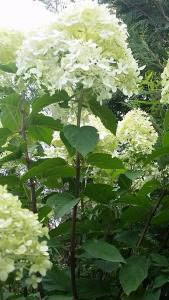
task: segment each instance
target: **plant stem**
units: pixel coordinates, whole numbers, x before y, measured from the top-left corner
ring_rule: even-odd
[[[164,190],[161,194],[161,195],[158,201],[152,210],[147,220],[147,222],[146,222],[142,232],[141,233],[140,237],[136,245],[136,251],[139,248],[142,243],[145,236],[149,228],[149,227],[151,224],[152,219],[161,203],[162,200],[165,194],[165,192]]]
[[[23,104],[21,109],[22,117],[22,128],[21,132],[23,139],[25,143],[25,158],[28,171],[31,167],[31,160],[29,156],[28,145],[27,141],[26,126],[26,116],[24,106],[24,101],[23,99]],[[31,204],[31,210],[35,213],[37,213],[36,189],[36,184],[33,178],[31,178],[30,181],[30,186]]]
[[[77,216],[77,212],[78,204],[74,206],[72,216],[72,224],[71,243],[70,253],[71,273],[71,282],[72,286],[73,300],[78,300],[77,286],[76,281],[76,230]],[[80,159],[80,155],[77,151],[76,156],[76,170],[75,189],[75,197],[78,198],[79,198],[80,194],[80,180],[81,168]],[[81,117],[82,103],[82,99],[79,99],[78,102],[77,124],[77,128],[78,126],[80,129]]]
[[[0,300],[4,300],[3,293],[3,287],[1,283],[0,284]]]

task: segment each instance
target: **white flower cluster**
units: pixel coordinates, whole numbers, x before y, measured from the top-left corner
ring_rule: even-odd
[[[162,86],[161,99],[161,103],[165,104],[169,104],[169,59],[165,68],[161,76],[162,80]]]
[[[123,120],[118,122],[117,131],[117,137],[121,151],[120,154],[121,158],[125,159],[133,159],[133,156],[144,155],[152,154],[150,153],[154,150],[154,146],[157,141],[158,135],[153,126],[147,113],[139,109],[134,109],[130,111],[124,116]]]
[[[103,102],[101,100],[110,99],[112,94],[118,89],[122,91],[125,95],[130,96],[137,91],[137,86],[140,71],[137,64],[132,55],[131,51],[128,47],[127,38],[128,34],[125,26],[116,16],[114,12],[110,12],[106,5],[98,5],[97,1],[87,0],[77,1],[61,12],[55,22],[48,28],[42,32],[33,33],[25,40],[21,49],[18,53],[17,61],[18,75],[23,76],[24,80],[29,82],[33,78],[39,88],[44,87],[49,91],[51,95],[57,90],[64,89],[74,91],[80,88],[89,89],[97,96],[98,101]]]
[[[160,170],[157,162],[155,162],[151,164],[146,166],[143,165],[142,168],[140,168],[142,175],[135,179],[132,184],[132,189],[135,190],[140,190],[143,186],[143,185],[152,180],[156,180],[160,182],[162,181],[162,174]],[[138,167],[136,166],[135,166],[136,168]]]
[[[27,209],[21,208],[21,203],[18,199],[18,197],[8,193],[6,187],[0,186],[0,281],[5,282],[11,272],[15,272],[16,278],[19,281],[23,276],[23,271],[27,272],[29,277],[27,280],[27,284],[29,284],[36,288],[39,281],[41,281],[41,276],[45,276],[47,271],[51,267],[51,263],[49,260],[48,248],[46,242],[47,241],[40,241],[38,240],[49,234],[47,228],[43,228],[39,222],[37,216]],[[39,272],[39,276],[35,275]]]
[[[0,64],[2,64],[15,63],[16,59],[16,53],[20,46],[21,46],[23,39],[23,35],[19,32],[14,31],[10,30],[9,31],[7,30],[0,29]],[[7,73],[3,71],[0,70],[0,88],[9,87],[14,87],[14,79],[15,75],[11,73]]]

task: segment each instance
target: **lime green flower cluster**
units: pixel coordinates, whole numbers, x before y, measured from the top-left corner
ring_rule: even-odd
[[[16,59],[16,53],[18,49],[19,49],[23,41],[23,35],[22,33],[10,30],[6,30],[0,29],[0,64],[4,64],[15,63]],[[8,87],[13,87],[14,85],[14,74],[8,73],[1,71],[0,72],[0,86],[1,88]]]
[[[74,91],[80,88],[89,89],[97,96],[97,100],[101,102],[106,99],[110,99],[113,93],[120,89],[127,97],[137,92],[137,84],[139,80],[140,70],[137,63],[134,59],[131,50],[128,46],[127,39],[128,35],[126,27],[121,20],[118,19],[114,11],[110,11],[106,5],[99,5],[97,1],[87,0],[82,1],[77,1],[65,9],[57,16],[56,21],[43,31],[39,31],[30,35],[24,42],[22,47],[18,54],[17,61],[18,71],[18,75],[23,77],[27,83],[33,78],[39,88],[46,87],[50,94],[54,94],[56,90],[64,89]]]
[[[123,120],[118,122],[117,131],[117,138],[119,142],[119,144],[121,148],[121,152],[119,152],[122,158],[130,159],[131,160],[138,155],[146,155],[151,154],[154,148],[155,143],[157,142],[158,134],[155,130],[148,114],[140,109],[134,109],[130,111],[124,116]]]
[[[0,51],[0,63],[3,64],[14,63],[16,59],[16,53],[23,41],[23,34],[19,32],[10,30],[5,30],[1,29],[0,32],[0,46],[1,44]]]
[[[21,202],[19,201],[17,196],[14,196],[7,191],[6,187],[0,185],[0,281],[5,282],[11,272],[15,272],[16,280],[20,280],[23,276],[23,271],[27,272],[28,275],[27,284],[29,284],[36,288],[39,281],[41,281],[41,277],[46,275],[47,270],[51,268],[51,263],[49,259],[48,249],[46,241],[39,241],[39,238],[48,237],[48,229],[42,227],[42,224],[38,220],[37,215],[28,210],[21,207]],[[39,276],[35,275],[39,272]]]
[[[162,80],[162,88],[161,99],[161,103],[165,104],[169,104],[169,59],[165,68],[161,76]]]

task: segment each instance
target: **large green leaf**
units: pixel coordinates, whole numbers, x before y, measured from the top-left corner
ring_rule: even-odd
[[[106,202],[112,199],[114,195],[113,189],[112,186],[105,184],[94,184],[90,183],[92,184],[87,184],[85,191],[85,195],[97,202]]]
[[[103,153],[93,153],[88,156],[87,162],[92,165],[102,169],[124,169],[124,168],[123,164],[121,160],[117,158],[111,158],[113,157],[109,154]]]
[[[39,209],[38,212],[38,217],[39,221],[41,221],[46,218],[51,211],[52,210],[49,206],[45,205]]]
[[[100,105],[100,104],[97,100],[93,99],[89,101],[89,104],[92,111],[95,116],[99,117],[104,126],[114,134],[116,133],[117,121],[115,116],[111,110],[107,107],[104,105]]]
[[[154,266],[163,267],[169,267],[169,262],[168,258],[167,258],[163,255],[161,255],[157,253],[151,253],[150,258],[151,256],[152,263]]]
[[[156,225],[168,225],[169,221],[169,210],[166,210],[159,212],[159,214],[155,215],[153,218],[152,223]]]
[[[169,282],[169,275],[167,274],[163,274],[159,275],[159,276],[155,278],[153,287],[154,289],[162,287],[164,285]]]
[[[147,207],[137,206],[133,206],[135,207],[129,207],[124,210],[121,216],[121,221],[126,224],[133,224],[137,222],[139,222],[145,219],[149,212],[149,207],[145,206]]]
[[[123,298],[122,300],[159,300],[160,298],[161,291],[159,290],[148,290],[144,292],[142,292],[134,293],[128,297]]]
[[[0,128],[0,146],[2,146],[6,143],[7,139],[12,133],[8,128]]]
[[[53,129],[47,127],[35,125],[31,125],[33,126],[30,126],[28,130],[28,134],[30,138],[36,141],[42,141],[50,145],[53,138]]]
[[[17,72],[17,68],[15,63],[9,63],[7,64],[0,64],[0,70],[1,70],[8,73],[16,73]]]
[[[0,176],[0,185],[7,185],[11,187],[11,186],[13,187],[14,185],[14,187],[20,184],[20,181],[18,177],[14,175],[9,175],[7,176]]]
[[[126,175],[122,173],[119,177],[118,180],[118,184],[120,187],[122,192],[123,191],[128,191],[130,188],[132,184],[132,180],[131,180],[126,176],[124,176]]]
[[[35,176],[39,178],[44,177],[44,178],[52,176],[63,177],[75,176],[75,172],[74,168],[68,166],[66,162],[66,161],[61,158],[48,158],[50,159],[45,159],[40,161],[37,166],[32,167],[24,176],[23,174],[22,180],[24,181],[30,178]]]
[[[108,243],[101,240],[91,240],[87,242],[86,242],[83,247],[87,253],[91,256],[95,258],[99,258],[107,261],[114,262],[122,262],[124,263],[125,261],[116,247]]]
[[[129,295],[131,292],[136,291],[145,278],[149,275],[148,274],[149,263],[146,257],[142,256],[132,256],[134,257],[130,257],[127,261],[127,264],[124,265],[120,271],[119,278],[120,278],[120,282],[125,293],[125,294]]]
[[[144,295],[141,300],[159,300],[160,298],[161,290],[157,290],[155,291],[146,291]]]
[[[65,271],[60,269],[57,267],[53,267],[47,274],[47,275],[43,280],[43,286],[46,291],[51,292],[56,291],[69,292],[71,291],[70,278],[69,274]]]
[[[56,218],[60,218],[64,216],[65,214],[70,213],[73,207],[78,203],[79,199],[75,199],[71,194],[65,192],[63,193],[57,193],[51,196],[47,199],[47,205],[53,209],[54,209],[55,215]]]
[[[22,127],[22,122],[21,103],[21,96],[17,94],[12,94],[6,97],[5,97],[1,103],[1,122],[4,128],[6,128],[13,132],[20,132],[20,131]]]
[[[64,144],[70,156],[71,156],[75,155],[76,151],[75,148],[72,147],[64,135],[64,134],[61,130],[60,134],[60,138]]]
[[[64,127],[63,131],[64,135],[72,147],[74,147],[78,152],[84,156],[86,156],[88,153],[93,151],[96,145],[99,140],[99,136],[97,131],[94,127],[90,126],[86,126],[80,127],[80,128],[74,125],[68,125]]]
[[[52,295],[54,296],[49,296],[49,297],[45,299],[47,300],[72,300],[72,296],[58,295]]]
[[[56,120],[49,116],[44,115],[39,113],[40,114],[33,115],[31,118],[31,123],[32,125],[41,126],[47,127],[57,131],[60,131],[63,127],[63,126],[60,120]]]
[[[146,182],[140,190],[138,191],[137,196],[138,197],[143,197],[151,193],[155,190],[159,188],[160,186],[160,182],[159,182],[156,180],[151,180],[147,182]]]
[[[38,112],[42,111],[43,108],[49,105],[54,103],[59,102],[66,100],[68,101],[70,97],[68,95],[66,92],[67,91],[58,91],[52,96],[46,94],[34,100],[34,101],[32,105],[32,111],[31,115],[38,113]]]

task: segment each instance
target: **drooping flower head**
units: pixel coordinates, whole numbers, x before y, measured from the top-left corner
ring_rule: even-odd
[[[162,88],[161,99],[161,103],[165,104],[169,104],[169,59],[165,68],[161,76],[162,80]]]
[[[137,91],[137,85],[139,74],[139,69],[137,63],[133,57],[130,49],[128,48],[127,37],[128,36],[126,26],[116,17],[115,12],[111,12],[106,5],[99,5],[96,1],[88,0],[77,1],[61,12],[54,23],[44,31],[35,33],[26,39],[21,50],[18,54],[17,62],[18,70],[18,74],[28,81],[33,77],[39,87],[44,86],[53,95],[57,89],[65,89],[74,91],[80,88],[89,89],[97,96],[98,101],[111,98],[112,93],[116,92],[117,89],[121,90],[125,95],[130,96]]]
[[[117,131],[117,138],[119,142],[122,147],[122,153],[125,157],[130,159],[134,156],[141,155],[146,155],[151,154],[154,148],[154,146],[157,141],[158,135],[153,126],[147,113],[139,109],[134,109],[130,111],[124,116],[123,120],[118,122]]]
[[[30,211],[26,209],[21,208],[21,203],[18,199],[18,197],[8,193],[6,187],[0,186],[0,281],[5,282],[8,278],[11,272],[15,272],[16,279],[21,279],[23,275],[23,271],[27,272],[28,277],[27,282],[32,285],[35,289],[38,282],[41,281],[41,276],[44,276],[49,268],[51,267],[51,263],[49,260],[48,248],[46,242],[47,241],[38,241],[48,234],[47,228],[43,228],[41,223],[38,221],[38,217]],[[36,276],[37,272],[41,275],[38,277]]]

